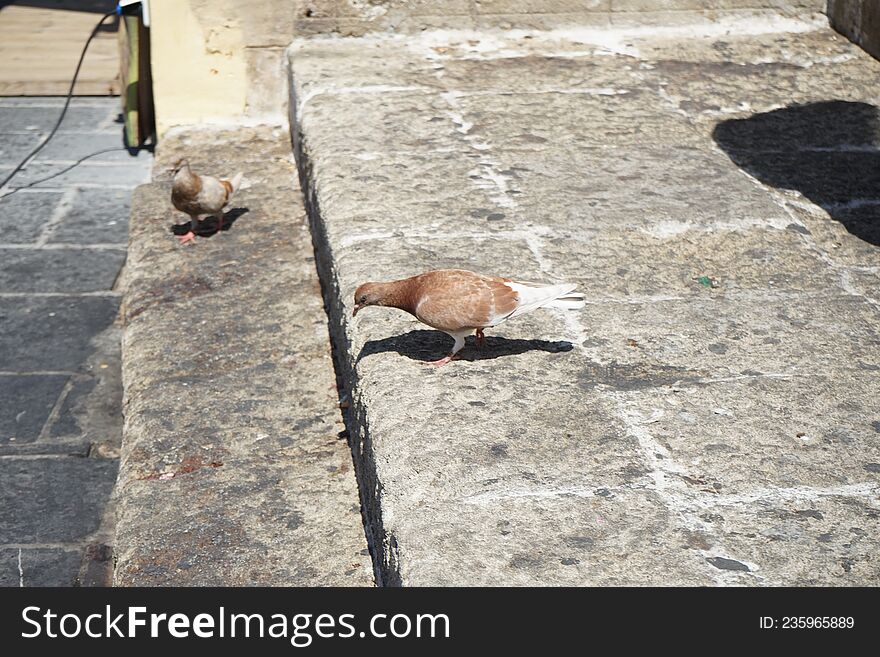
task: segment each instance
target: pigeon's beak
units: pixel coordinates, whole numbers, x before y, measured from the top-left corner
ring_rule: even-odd
[[[170,165],[166,170],[167,173],[175,174],[186,165],[186,160],[180,159]]]
[[[354,308],[352,313],[352,317],[356,316],[359,311],[363,306],[359,304],[356,304]]]

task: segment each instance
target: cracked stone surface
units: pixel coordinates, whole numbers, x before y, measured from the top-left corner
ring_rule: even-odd
[[[425,32],[419,36],[302,41],[291,52],[294,131],[341,368],[352,395],[349,422],[384,584],[503,584],[878,585],[880,576],[880,409],[877,404],[880,357],[880,177],[880,64],[827,27],[825,19],[786,15],[756,22],[742,16],[652,29],[602,28],[544,32]],[[436,370],[421,364],[444,353],[451,340],[395,310],[369,309],[351,319],[353,290],[365,280],[389,280],[440,267],[461,267],[520,279],[576,282],[589,301],[581,312],[542,311],[490,330],[482,352],[469,340],[460,360]]]
[[[153,184],[139,187],[134,196],[124,302],[123,373],[125,384],[123,446],[118,486],[117,585],[327,585],[368,586],[374,583],[350,452],[340,412],[324,312],[311,241],[287,133],[244,129],[234,132],[183,132],[165,137],[158,154]],[[235,196],[222,233],[209,225],[193,246],[180,247],[171,228],[186,218],[171,207],[167,166],[184,153],[196,171],[222,176],[245,172],[244,187]]]

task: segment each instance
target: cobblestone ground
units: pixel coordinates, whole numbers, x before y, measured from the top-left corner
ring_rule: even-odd
[[[118,449],[122,426],[119,330],[116,321],[120,300],[116,284],[126,258],[127,228],[131,189],[149,178],[151,155],[131,156],[122,148],[118,98],[79,98],[74,100],[60,131],[36,159],[9,184],[14,191],[0,199],[0,586],[101,585],[109,583],[112,560],[112,515],[109,503],[118,468]],[[59,98],[0,98],[0,179],[50,131],[64,102]],[[66,169],[89,153],[114,148],[48,180],[40,180]]]

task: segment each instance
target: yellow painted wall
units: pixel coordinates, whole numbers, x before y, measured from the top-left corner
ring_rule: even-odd
[[[237,14],[246,3],[229,0],[151,0],[151,60],[157,130],[159,136],[173,126],[229,122],[243,115],[246,109],[248,84],[243,33]]]

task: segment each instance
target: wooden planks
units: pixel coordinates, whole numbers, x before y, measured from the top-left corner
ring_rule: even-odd
[[[80,54],[88,36],[102,15],[101,11],[78,11],[20,5],[0,5],[0,95],[10,96],[25,95],[66,95]],[[115,19],[108,22],[90,45],[74,93],[78,95],[115,95],[120,93],[118,47],[116,39],[118,24]],[[72,6],[78,3],[67,2],[65,6]]]

